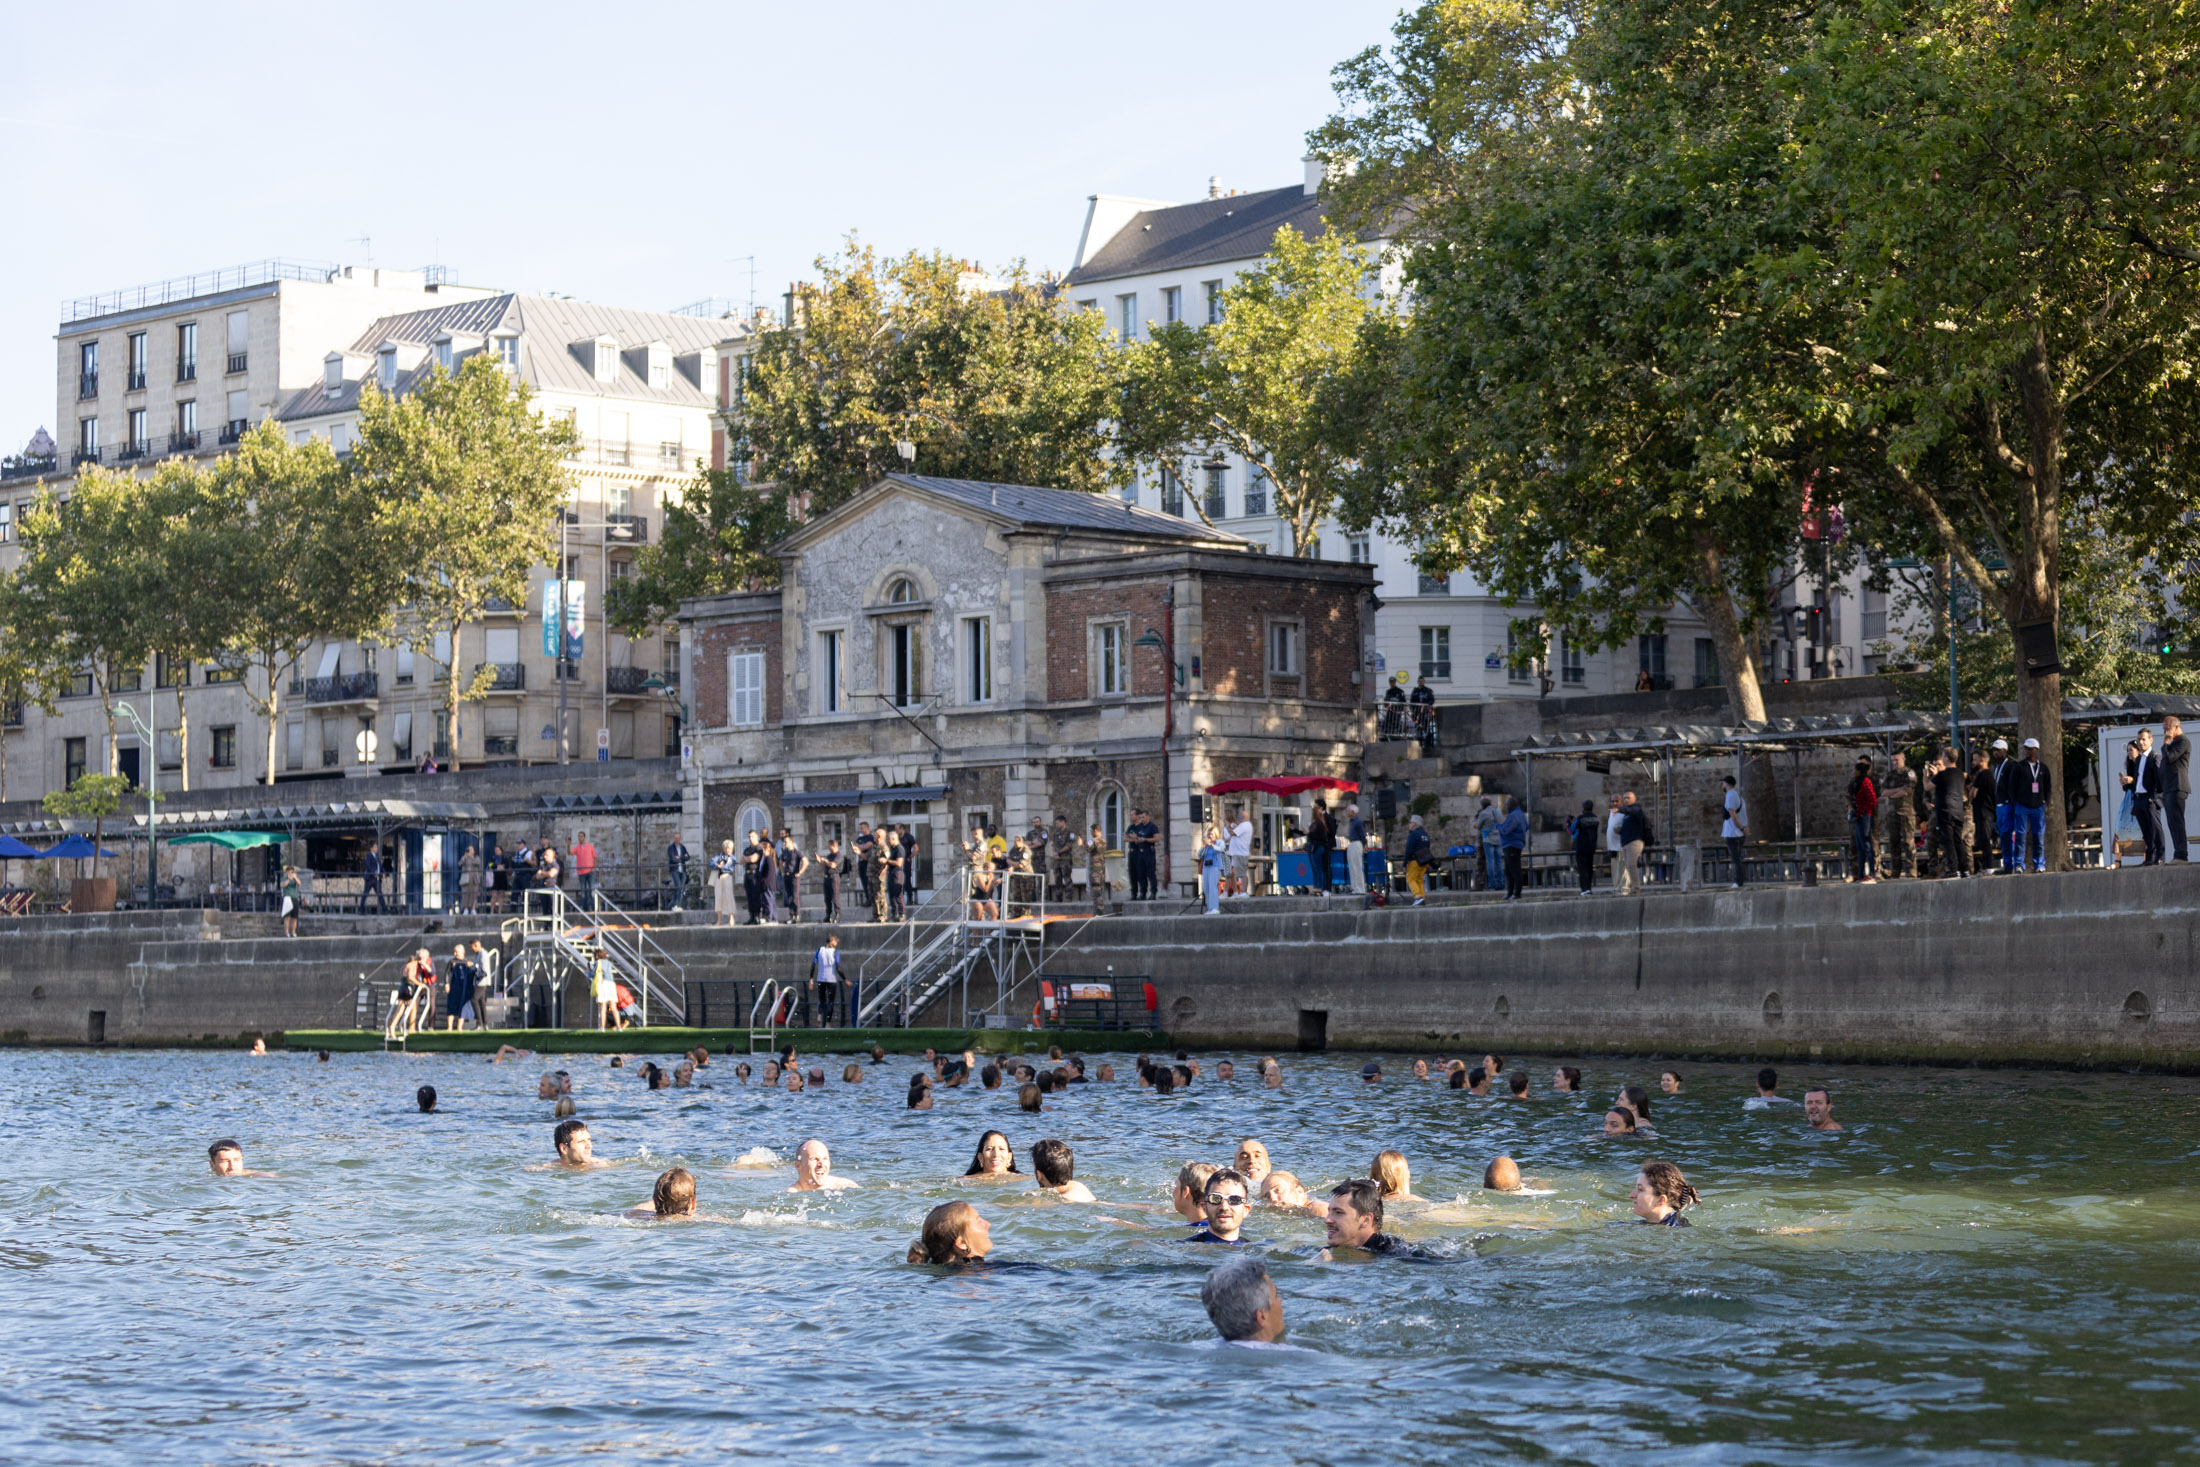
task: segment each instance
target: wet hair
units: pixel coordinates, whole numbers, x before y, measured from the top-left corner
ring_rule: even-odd
[[[1480,1086],[1486,1083],[1489,1077],[1487,1072],[1484,1068],[1477,1066],[1468,1072],[1466,1085],[1470,1088]]]
[[[1195,1199],[1203,1198],[1207,1183],[1220,1168],[1209,1162],[1193,1162],[1183,1165],[1177,1176],[1177,1187],[1189,1192]]]
[[[1054,1087],[1058,1091],[1066,1090],[1072,1082],[1068,1069],[1064,1066],[1057,1066],[1050,1072]]]
[[[221,1139],[211,1144],[208,1149],[208,1155],[210,1161],[218,1157],[223,1151],[236,1151],[241,1157],[242,1153],[241,1145],[233,1139]]]
[[[675,1167],[661,1174],[656,1180],[652,1197],[653,1208],[660,1217],[687,1213],[694,1203],[696,1196],[696,1185],[694,1176],[684,1168]]]
[[[1111,1064],[1104,1063],[1100,1066],[1097,1076],[1098,1081],[1105,1083],[1112,1082],[1115,1078],[1114,1069]]]
[[[908,1108],[916,1108],[920,1103],[928,1098],[930,1093],[930,1078],[923,1070],[913,1074],[908,1087],[907,1102]]]
[[[1255,1257],[1242,1256],[1229,1259],[1212,1271],[1202,1285],[1201,1300],[1221,1338],[1225,1340],[1252,1339],[1258,1328],[1257,1311],[1270,1306],[1272,1282],[1263,1262]]]
[[[1696,1189],[1688,1183],[1680,1168],[1675,1164],[1661,1159],[1644,1163],[1640,1170],[1642,1177],[1649,1183],[1655,1195],[1677,1211],[1701,1201]]]
[[[956,1201],[935,1206],[927,1213],[919,1239],[908,1249],[907,1262],[914,1264],[946,1265],[961,1261],[955,1247],[964,1237],[970,1224],[978,1215],[969,1202]]]
[[[1770,1091],[1776,1089],[1777,1083],[1777,1071],[1770,1067],[1761,1068],[1757,1075],[1757,1083],[1760,1090]]]
[[[1052,1072],[1042,1070],[1037,1074],[1034,1086],[1026,1088],[1035,1088],[1039,1094],[1051,1094],[1055,1092],[1056,1086],[1055,1078]]]
[[[1081,1076],[1085,1074],[1087,1069],[1086,1061],[1081,1057],[1072,1056],[1067,1063],[1067,1067],[1076,1075]]]
[[[1625,1131],[1632,1133],[1636,1128],[1636,1118],[1632,1112],[1623,1107],[1614,1107],[1606,1112],[1606,1120],[1615,1115],[1619,1116],[1623,1119]]]
[[[1678,1086],[1682,1081],[1682,1076],[1676,1069],[1666,1068],[1660,1071],[1661,1080],[1666,1077],[1671,1077]]]
[[[989,1062],[980,1070],[980,1078],[983,1088],[994,1089],[999,1087],[1001,1080],[1001,1072],[997,1064]]]
[[[559,1097],[554,1108],[554,1117],[561,1118],[574,1116],[577,1112],[577,1105],[573,1097],[569,1095],[564,1095]]]
[[[1067,1143],[1052,1137],[1035,1142],[1031,1151],[1035,1173],[1041,1183],[1050,1187],[1062,1185],[1072,1181],[1074,1173],[1074,1159],[1072,1149]]]
[[[1172,1093],[1177,1086],[1176,1071],[1157,1067],[1152,1071],[1152,1083],[1157,1094],[1164,1095]]]
[[[753,1075],[752,1067],[744,1060],[736,1064],[734,1072],[739,1080],[744,1083]]]
[[[1379,1184],[1383,1196],[1396,1196],[1410,1192],[1410,1170],[1403,1154],[1395,1150],[1387,1149],[1377,1153],[1371,1168],[1371,1176]]]
[[[1175,1054],[1175,1059],[1179,1061],[1187,1061],[1191,1058],[1187,1049],[1179,1049]]]
[[[585,1122],[577,1118],[561,1121],[553,1133],[554,1147],[562,1153],[575,1134],[587,1134],[588,1129]]]
[[[1201,1193],[1201,1200],[1204,1201],[1206,1189],[1211,1189],[1219,1183],[1235,1182],[1246,1191],[1248,1203],[1251,1201],[1252,1185],[1248,1178],[1233,1167],[1220,1167],[1210,1174]]]
[[[1648,1120],[1651,1114],[1650,1101],[1647,1092],[1643,1086],[1630,1084],[1622,1089],[1622,1096],[1639,1119]]]
[[[1025,1084],[1019,1088],[1017,1096],[1021,1111],[1035,1113],[1042,1110],[1042,1097],[1045,1092],[1038,1084]]]
[[[808,1083],[814,1086],[821,1086],[825,1084],[827,1079],[826,1072],[822,1066],[812,1066],[807,1074]]]
[[[1516,1189],[1522,1184],[1517,1164],[1508,1156],[1500,1154],[1486,1166],[1482,1185],[1486,1190],[1507,1191]]]
[[[1059,1044],[1050,1046],[1047,1057],[1051,1060],[1060,1060],[1063,1056],[1063,1050]]]
[[[973,1154],[971,1165],[963,1175],[967,1176],[987,1174],[982,1165],[982,1154],[989,1139],[999,1138],[1008,1154],[1006,1168],[1007,1172],[1020,1174],[1013,1151],[1005,1134],[995,1130],[989,1130],[982,1133]]]
[[[1180,1064],[1173,1067],[1171,1072],[1178,1087],[1188,1087],[1192,1082],[1194,1077],[1192,1072],[1188,1066]]]
[[[649,1089],[654,1090],[672,1087],[672,1080],[670,1074],[662,1069],[653,1066],[649,1079]]]
[[[1467,1086],[1468,1073],[1465,1069],[1456,1067],[1449,1071],[1448,1083],[1451,1088],[1464,1090]]]
[[[1508,1082],[1511,1093],[1517,1096],[1526,1095],[1530,1087],[1529,1077],[1525,1071],[1515,1071]]]
[[[1492,1075],[1501,1074],[1506,1066],[1503,1056],[1492,1054],[1486,1057],[1492,1062]]]
[[[1377,1229],[1383,1225],[1383,1193],[1380,1184],[1372,1179],[1362,1178],[1345,1181],[1332,1189],[1331,1198],[1345,1203],[1358,1213],[1372,1218]]]
[[[416,1103],[421,1113],[429,1113],[434,1111],[437,1101],[437,1093],[433,1085],[421,1085],[416,1092]]]
[[[330,1051],[324,1048],[317,1051],[317,1058],[318,1062],[325,1063],[329,1061],[330,1057]]]
[[[859,1064],[851,1062],[844,1067],[842,1074],[842,1082],[850,1084],[861,1082],[863,1077],[861,1068]]]
[[[1561,1066],[1559,1072],[1566,1080],[1570,1091],[1578,1091],[1581,1083],[1581,1072],[1578,1067],[1568,1066]]]

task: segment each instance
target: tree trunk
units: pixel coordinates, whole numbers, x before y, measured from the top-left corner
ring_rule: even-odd
[[[457,669],[460,664],[460,621],[454,616],[450,626],[450,661],[446,669],[446,720],[448,760],[448,771],[459,771],[458,713],[463,701],[457,682]],[[564,635],[562,590],[561,588],[559,634],[561,640]],[[432,726],[428,732],[431,757],[434,751],[434,734]]]
[[[180,780],[181,791],[186,793],[190,792],[190,764],[187,714],[184,682],[178,682],[176,690],[176,700],[178,712],[178,725]],[[188,669],[189,663],[183,664]]]
[[[2043,623],[2059,632],[2059,500],[2064,411],[2043,340],[2038,337],[2017,366],[2015,377],[2025,416],[2028,473],[2017,476],[2017,543],[2007,548],[2012,575],[2003,601],[2012,634],[2021,626]],[[2059,775],[2062,765],[2061,676],[2031,677],[2025,670],[2020,646],[2014,647],[2020,739],[2038,738],[2042,763]],[[2045,840],[2048,868],[2057,871],[2071,870],[2066,807],[2060,791],[2047,803]],[[2109,804],[2103,791],[2104,812]]]
[[[1695,601],[1696,610],[1703,616],[1717,652],[1731,720],[1738,724],[1764,722],[1766,713],[1754,649],[1727,586],[1722,555],[1708,535],[1700,535],[1695,544],[1704,569],[1707,591]],[[1740,780],[1749,840],[1777,841],[1781,828],[1778,786],[1771,760],[1742,758]]]
[[[277,773],[277,742],[280,729],[280,685],[271,661],[267,666],[268,682],[266,759],[266,784],[271,787],[275,786]]]

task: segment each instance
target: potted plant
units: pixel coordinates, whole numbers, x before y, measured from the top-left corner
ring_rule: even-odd
[[[114,815],[131,789],[130,780],[120,775],[83,775],[68,789],[49,792],[42,803],[47,813],[66,819],[90,818],[94,824],[92,843],[93,875],[72,880],[71,908],[75,913],[114,911],[116,885],[114,877],[99,874],[104,820]]]

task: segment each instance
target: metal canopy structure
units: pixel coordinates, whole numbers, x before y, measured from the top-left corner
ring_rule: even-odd
[[[2168,714],[2185,719],[2200,717],[2200,696],[2141,693],[2068,698],[2062,701],[2062,718],[2065,723],[2118,721],[2133,722],[2157,720]],[[2019,722],[2017,705],[2011,702],[1967,706],[1958,722],[1963,727],[2015,726]]]
[[[546,794],[538,798],[537,810],[545,812],[566,812],[659,813],[679,810],[682,805],[681,790],[668,790],[583,794]]]
[[[489,814],[483,805],[467,802],[432,802],[395,799],[369,799],[306,804],[270,805],[246,808],[167,812],[155,816],[155,828],[163,834],[279,826],[293,831],[370,825],[378,830],[413,824],[463,824],[484,822]],[[130,817],[136,827],[144,828],[144,815]]]

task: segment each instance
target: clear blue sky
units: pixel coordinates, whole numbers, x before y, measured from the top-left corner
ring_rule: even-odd
[[[0,332],[0,451],[16,452],[40,423],[54,431],[54,335],[63,299],[268,257],[367,263],[399,268],[439,261],[467,282],[655,309],[750,291],[769,303],[852,229],[887,250],[940,247],[994,266],[1022,256],[1036,269],[1066,269],[1091,192],[1181,200],[1202,197],[1209,174],[1242,189],[1296,182],[1305,134],[1331,107],[1330,68],[1388,34],[1399,0],[1279,0],[1255,5],[1123,0],[1111,5],[701,4],[159,4],[114,0],[103,5],[12,7],[3,28],[15,63],[0,108],[12,214]]]

